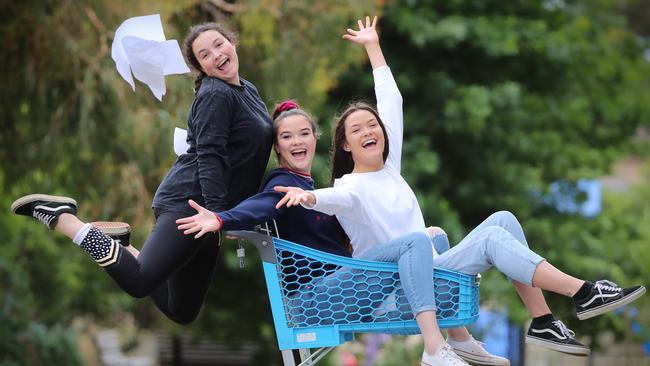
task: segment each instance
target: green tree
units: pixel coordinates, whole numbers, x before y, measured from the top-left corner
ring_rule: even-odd
[[[191,23],[218,20],[239,31],[242,76],[256,83],[269,107],[283,98],[294,98],[321,116],[322,127],[347,100],[372,96],[372,80],[362,51],[340,40],[341,33],[360,15],[385,12],[380,24],[384,49],[405,97],[406,123],[404,171],[418,194],[428,222],[445,227],[455,240],[494,209],[511,209],[525,224],[532,245],[552,261],[585,277],[610,276],[625,283],[649,277],[644,268],[647,216],[638,198],[613,198],[607,212],[593,221],[560,214],[539,204],[538,198],[554,180],[598,177],[618,155],[641,120],[648,121],[648,68],[641,56],[645,38],[634,38],[620,14],[643,4],[631,0],[622,11],[614,1],[583,2],[419,1],[374,2],[253,0],[243,3],[204,0],[162,1],[47,1],[3,3],[0,19],[1,64],[0,205],[6,209],[17,196],[38,191],[74,196],[79,202],[82,219],[121,219],[132,223],[135,243],[142,243],[153,221],[149,206],[155,189],[175,158],[170,143],[173,127],[184,127],[193,87],[191,76],[167,77],[168,92],[161,104],[138,82],[135,95],[118,75],[109,53],[114,31],[125,18],[159,12],[168,38],[181,40]],[[170,325],[148,300],[137,301],[122,293],[87,257],[67,240],[21,217],[0,214],[0,364],[79,364],[69,326],[75,316],[87,316],[105,324],[118,324],[120,312],[135,312],[140,327],[158,327],[173,332],[185,331],[233,342],[257,338],[268,351],[262,358],[274,361],[275,343],[262,277],[253,252],[244,270],[238,268],[231,242],[224,245],[218,272],[199,321],[187,329]],[[510,286],[492,271],[482,285],[486,301],[508,306],[517,320],[526,317]],[[315,176],[320,185],[328,182],[327,159],[321,156],[315,163]],[[326,133],[317,147],[324,157],[330,142]],[[622,260],[627,248],[640,253],[632,262]],[[643,20],[634,20],[634,29],[642,35]],[[623,243],[610,252],[606,243]]]
[[[642,55],[647,43],[630,31],[621,13],[610,13],[610,2],[494,1],[412,1],[389,2],[379,25],[383,48],[404,97],[405,121],[403,173],[417,194],[427,222],[446,228],[454,243],[492,212],[503,209],[513,211],[523,223],[531,246],[557,266],[586,279],[614,278],[628,285],[643,279],[637,262],[621,263],[606,239],[596,240],[597,235],[607,237],[601,226],[615,215],[608,206],[596,220],[561,213],[541,200],[548,193],[553,182],[566,181],[571,188],[579,178],[596,178],[607,173],[612,163],[629,149],[632,137],[640,124],[649,120],[648,64]],[[523,321],[528,316],[512,288],[497,271],[489,271],[482,282],[483,302],[508,309],[514,320]],[[343,74],[338,87],[329,94],[330,111],[347,99],[372,98],[372,79],[367,65]],[[570,301],[551,295],[552,307],[565,319],[572,319]],[[598,323],[571,323],[585,335],[605,328],[610,320],[606,318]],[[635,246],[634,235],[622,236],[616,241],[617,252],[628,253]],[[643,226],[642,217],[623,214],[621,219]],[[623,273],[639,273],[629,277]]]
[[[89,0],[71,2],[54,0],[45,2],[15,2],[4,5],[0,17],[0,41],[5,50],[2,54],[0,110],[3,114],[0,137],[0,201],[6,210],[14,198],[33,191],[69,195],[78,199],[81,219],[109,219],[130,221],[136,246],[143,241],[153,222],[150,205],[154,191],[175,159],[171,145],[173,127],[186,127],[187,110],[192,97],[193,79],[188,76],[167,77],[167,92],[162,103],[155,100],[143,84],[137,83],[135,95],[119,76],[109,53],[114,31],[125,18],[160,12],[168,39],[182,40],[191,23],[217,20],[240,32],[241,75],[255,83],[270,107],[281,98],[296,97],[309,109],[323,103],[325,91],[337,81],[336,77],[352,63],[361,61],[349,47],[340,48],[339,36],[351,19],[372,9],[372,2],[329,2],[307,6],[301,2],[251,1],[243,5],[217,1],[150,1],[144,2]],[[25,219],[3,214],[0,218],[0,282],[0,364],[78,364],[68,329],[74,317],[85,316],[107,325],[119,324],[119,314],[126,311],[135,313],[140,327],[164,328],[172,332],[188,331],[222,341],[261,339],[263,347],[274,350],[263,357],[277,357],[264,284],[253,252],[244,271],[237,268],[232,244],[225,244],[217,275],[200,319],[191,328],[175,327],[165,320],[148,300],[137,301],[124,294],[74,245]]]

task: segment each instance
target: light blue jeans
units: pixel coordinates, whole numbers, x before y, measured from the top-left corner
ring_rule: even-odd
[[[365,259],[398,263],[400,278],[405,295],[415,316],[422,311],[435,310],[435,300],[433,295],[432,268],[438,267],[475,275],[494,266],[511,279],[531,286],[534,272],[543,258],[529,249],[521,225],[512,213],[505,211],[499,211],[490,216],[474,229],[457,245],[432,259],[431,240],[425,233],[411,233],[371,249],[359,257]]]
[[[477,274],[494,266],[509,277],[522,283],[530,285],[537,266],[544,259],[529,249],[520,224],[512,213],[505,211],[501,211],[492,215],[473,230],[457,245],[450,249],[446,234],[438,235],[431,238],[424,232],[413,232],[372,248],[357,258],[361,259],[397,263],[402,290],[415,317],[419,312],[436,310],[433,280],[433,266],[470,274]],[[302,291],[289,301],[290,312],[297,323],[313,323],[323,312],[323,307],[329,307],[328,312],[332,314],[328,323],[344,321],[361,321],[383,302],[388,295],[396,290],[393,284],[396,279],[376,277],[370,283],[367,271],[343,268],[328,276],[316,280],[311,284],[302,287]],[[336,299],[340,297],[343,300],[334,306],[324,299]],[[432,248],[440,254],[434,260]],[[353,301],[348,295],[363,299]],[[379,294],[374,288],[381,288]]]

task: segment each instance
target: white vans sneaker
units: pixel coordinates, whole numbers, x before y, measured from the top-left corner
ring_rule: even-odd
[[[453,351],[467,362],[473,365],[485,365],[508,366],[511,364],[509,360],[503,357],[491,354],[483,347],[483,343],[476,340],[470,335],[470,339],[463,341],[456,341],[450,338],[447,339],[447,343],[452,347]]]
[[[424,351],[421,362],[421,366],[469,366],[464,360],[454,353],[453,349],[449,344],[445,343],[434,355],[429,355]]]

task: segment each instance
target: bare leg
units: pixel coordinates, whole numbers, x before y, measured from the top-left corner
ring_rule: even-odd
[[[63,234],[72,240],[85,224],[85,223],[79,220],[76,216],[67,213],[63,213],[59,218],[54,230]],[[136,259],[140,252],[132,245],[128,245],[130,246],[125,247]]]
[[[68,213],[64,213],[59,216],[58,221],[55,227],[54,230],[63,234],[72,240],[73,240],[76,235],[79,231],[85,224],[85,223],[81,221],[75,216]]]
[[[464,341],[470,338],[470,334],[465,327],[460,327],[456,328],[450,328],[446,330],[448,336],[454,340],[459,341]],[[446,235],[445,231],[439,227],[435,226],[426,227],[426,231],[430,238],[433,238],[438,235]],[[436,249],[439,253],[441,251],[436,248]],[[449,249],[448,246],[445,251]]]
[[[417,314],[416,319],[424,341],[424,347],[427,354],[434,355],[443,344],[444,340],[438,326],[435,311],[424,311]]]
[[[512,282],[516,289],[520,297],[528,310],[531,317],[533,318],[552,313],[546,302],[542,292],[540,288],[525,285],[520,282],[513,280]]]
[[[576,294],[585,281],[576,278],[566,274],[555,267],[546,261],[542,261],[537,267],[534,273],[532,281],[533,286],[537,287],[570,297]]]

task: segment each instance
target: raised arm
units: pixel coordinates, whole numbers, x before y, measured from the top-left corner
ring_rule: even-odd
[[[403,135],[403,120],[402,97],[396,83],[383,55],[379,42],[379,37],[376,29],[377,17],[374,17],[371,23],[369,16],[365,18],[365,24],[360,20],[358,20],[359,30],[347,29],[347,34],[343,35],[343,38],[355,43],[363,45],[368,55],[373,71],[373,76],[375,84],[375,91],[377,103],[377,107],[380,117],[386,128],[389,139],[389,155],[385,163],[387,167],[391,167],[400,173],[401,167],[401,155]]]

